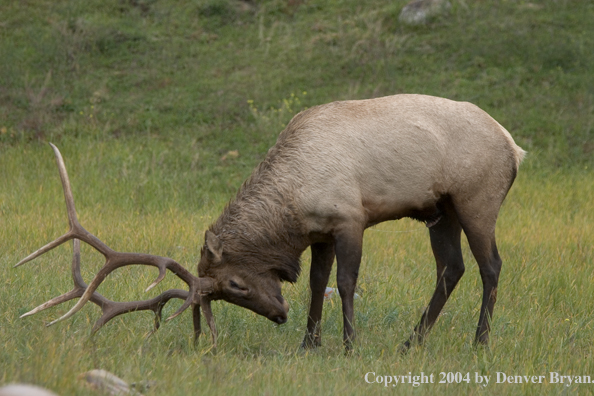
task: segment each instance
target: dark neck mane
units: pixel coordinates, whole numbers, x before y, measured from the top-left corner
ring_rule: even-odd
[[[252,176],[242,185],[235,199],[228,204],[219,218],[210,228],[222,241],[224,255],[233,262],[256,273],[274,272],[284,281],[295,282],[300,272],[300,255],[307,247],[306,237],[299,222],[297,210],[293,203],[291,184],[284,181],[282,175],[276,175],[269,156],[254,172]]]

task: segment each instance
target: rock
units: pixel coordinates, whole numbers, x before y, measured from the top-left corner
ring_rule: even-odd
[[[418,25],[427,23],[429,19],[442,14],[450,10],[451,8],[451,3],[447,0],[414,0],[405,6],[404,6],[399,16],[399,21],[409,25]]]
[[[117,396],[126,395],[143,396],[138,392],[131,388],[129,384],[115,375],[105,370],[99,369],[95,369],[79,375],[79,379],[83,380],[90,388],[108,393],[110,395]]]
[[[56,394],[46,389],[36,386],[24,384],[10,384],[0,388],[0,396],[57,396]]]

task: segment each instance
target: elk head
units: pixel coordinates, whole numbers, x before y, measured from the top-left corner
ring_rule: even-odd
[[[171,320],[186,310],[189,306],[193,306],[193,319],[195,339],[201,334],[200,315],[201,306],[210,328],[214,347],[216,347],[216,329],[209,301],[215,298],[214,289],[215,283],[212,278],[194,276],[184,267],[172,259],[149,254],[116,252],[82,227],[78,220],[69,180],[63,159],[57,147],[50,143],[55,155],[58,166],[66,203],[70,228],[67,233],[39,249],[19,262],[16,267],[28,262],[69,240],[73,240],[72,274],[74,287],[71,291],[54,298],[21,316],[25,317],[75,298],[80,298],[73,308],[60,318],[49,323],[47,327],[70,317],[80,310],[89,300],[102,308],[102,315],[93,326],[92,333],[100,329],[103,325],[116,316],[130,312],[142,310],[152,310],[155,314],[155,327],[151,334],[159,328],[163,306],[170,300],[175,298],[184,300],[182,306],[166,320]],[[167,290],[153,299],[127,302],[114,302],[97,293],[97,289],[109,273],[121,267],[134,264],[153,266],[159,268],[159,275],[146,291],[151,289],[164,279],[168,269],[188,285],[189,291],[174,289]],[[107,260],[88,286],[83,280],[80,271],[80,241],[86,242],[102,254]]]
[[[199,276],[205,279],[214,279],[212,299],[222,299],[233,304],[249,309],[265,317],[278,324],[284,324],[287,320],[287,315],[289,308],[281,293],[281,280],[277,273],[269,270],[253,271],[250,266],[237,265],[242,263],[241,255],[226,251],[224,242],[209,229],[205,234],[205,243],[201,252],[201,259],[198,266]]]

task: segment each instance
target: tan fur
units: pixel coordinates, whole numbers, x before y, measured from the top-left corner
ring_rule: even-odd
[[[277,142],[209,231],[220,241],[221,251],[203,255],[198,268],[200,277],[212,277],[220,285],[214,296],[251,309],[279,323],[286,321],[286,305],[275,282],[280,280],[296,281],[300,269],[299,256],[310,245],[319,244],[319,259],[314,256],[312,266],[312,294],[321,287],[328,275],[326,270],[315,270],[322,280],[314,282],[314,265],[321,267],[331,264],[336,251],[339,283],[345,316],[345,342],[352,340],[352,302],[346,294],[353,294],[358,270],[363,229],[383,221],[409,217],[424,221],[454,243],[463,227],[489,285],[497,283],[500,263],[495,244],[494,231],[497,215],[525,153],[500,124],[473,104],[420,95],[398,95],[369,100],[335,102],[308,109],[295,116],[278,138]],[[458,267],[451,281],[454,286],[464,269],[460,258],[447,246],[435,240],[433,248],[438,267]],[[492,311],[488,293],[481,312],[480,337],[485,341],[488,328],[484,317]],[[308,335],[312,341],[322,307],[315,308],[317,297],[313,295],[311,315],[317,318],[308,322]],[[215,264],[207,257],[222,254],[222,263]],[[429,319],[429,324],[418,327],[419,334],[435,320]],[[229,286],[232,273],[234,288]]]
[[[411,211],[433,206],[443,194],[473,194],[473,189],[492,190],[494,194],[505,195],[511,176],[525,154],[513,141],[509,133],[487,114],[474,105],[421,95],[399,95],[370,100],[337,102],[312,108],[297,116],[280,136],[275,150],[283,152],[284,157],[276,163],[276,172],[279,176],[279,183],[290,177],[287,187],[309,234],[327,234],[343,224],[353,222],[364,222],[368,226],[382,221],[404,217]]]

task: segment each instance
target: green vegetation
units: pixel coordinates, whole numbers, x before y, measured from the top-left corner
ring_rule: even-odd
[[[187,0],[0,1],[0,241],[0,385],[16,381],[43,385],[63,395],[90,394],[76,376],[95,367],[109,370],[128,381],[157,380],[157,386],[145,394],[356,394],[379,391],[381,385],[365,383],[364,374],[397,375],[449,372],[471,373],[472,384],[398,385],[397,393],[479,394],[482,390],[474,381],[474,372],[496,379],[497,371],[513,375],[594,375],[593,352],[594,214],[594,3],[587,1],[508,1],[452,0],[452,11],[420,27],[407,27],[398,23],[398,13],[406,1],[302,0]],[[403,357],[395,352],[417,322],[434,288],[434,266],[426,230],[420,223],[406,220],[376,226],[367,232],[356,308],[358,337],[356,355],[346,358],[341,351],[342,316],[336,295],[325,307],[323,347],[304,354],[297,348],[304,334],[308,300],[308,252],[303,259],[303,275],[295,285],[285,285],[284,293],[291,306],[288,323],[280,327],[248,311],[225,303],[212,304],[220,333],[218,353],[212,354],[207,336],[193,349],[189,313],[163,326],[152,338],[142,338],[153,323],[148,312],[118,317],[91,339],[88,335],[99,308],[89,305],[72,319],[46,329],[43,324],[67,311],[66,305],[22,320],[18,316],[52,297],[70,289],[70,246],[63,247],[15,270],[11,267],[20,259],[65,231],[67,223],[55,163],[46,141],[57,143],[67,161],[81,223],[116,250],[144,252],[169,256],[195,271],[204,231],[270,147],[286,122],[301,109],[335,100],[365,98],[406,92],[423,93],[474,102],[497,119],[529,154],[503,208],[498,225],[498,243],[504,262],[490,350],[472,348],[482,288],[475,262],[465,247],[467,271],[424,346]],[[147,298],[143,291],[156,275],[151,269],[125,268],[111,275],[98,291],[116,300]],[[486,391],[497,394],[589,393],[593,385],[490,384]],[[83,276],[89,280],[102,264],[100,255],[88,248],[83,250]],[[172,275],[154,293],[181,285]]]

